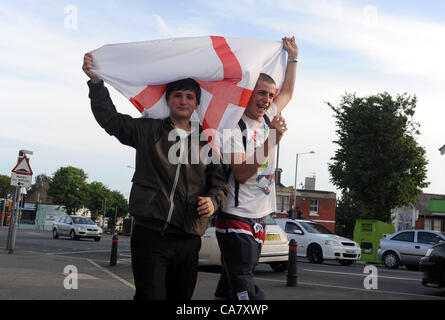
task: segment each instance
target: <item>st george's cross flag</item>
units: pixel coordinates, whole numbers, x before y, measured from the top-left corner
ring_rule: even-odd
[[[279,90],[284,80],[286,64],[286,54],[281,41],[276,41],[215,36],[189,37],[106,45],[93,51],[94,67],[93,72],[131,101],[144,117],[160,119],[168,117],[169,111],[165,98],[166,84],[183,78],[192,78],[200,84],[202,93],[200,107],[192,114],[192,120],[199,121],[204,130],[213,130],[221,133],[225,129],[230,129],[237,125],[251,96],[260,73],[266,73],[274,79]]]

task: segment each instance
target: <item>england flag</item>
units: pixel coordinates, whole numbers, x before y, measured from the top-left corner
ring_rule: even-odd
[[[286,64],[286,54],[281,41],[276,41],[215,36],[178,38],[107,45],[92,51],[94,62],[93,72],[129,99],[144,117],[162,119],[168,117],[169,113],[165,97],[166,83],[186,78],[193,78],[201,85],[201,104],[192,116],[192,120],[199,121],[204,130],[213,130],[220,133],[225,129],[230,129],[237,125],[251,96],[260,73],[266,73],[274,79],[277,85],[278,92],[284,80]]]

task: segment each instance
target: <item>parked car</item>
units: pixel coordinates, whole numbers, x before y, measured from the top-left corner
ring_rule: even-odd
[[[322,225],[310,220],[300,219],[276,219],[276,221],[285,231],[291,239],[295,239],[297,243],[297,256],[306,257],[312,263],[321,263],[325,260],[336,260],[343,265],[351,265],[361,257],[361,249],[357,243],[349,239],[341,237],[332,233],[332,232]]]
[[[422,280],[422,284],[425,286],[441,288],[445,287],[445,243],[439,243],[430,248],[427,252],[425,256],[420,261],[420,270],[425,273]]]
[[[287,235],[280,227],[270,215],[266,218],[266,236],[259,261],[261,263],[268,263],[274,271],[281,272],[285,271],[287,268],[288,254],[289,250],[288,243],[289,239]],[[216,237],[215,228],[213,224],[214,220],[213,217],[210,222],[210,226],[202,237],[202,242],[201,249],[199,253],[199,264],[203,266],[206,265],[221,265],[221,252]]]
[[[103,232],[102,228],[98,226],[90,219],[86,217],[76,216],[67,216],[69,215],[58,218],[53,224],[52,232],[54,240],[62,236],[67,236],[74,240],[82,238],[92,238],[96,241],[100,241]]]
[[[445,241],[445,234],[440,232],[424,230],[403,230],[388,236],[380,240],[378,252],[378,256],[383,262],[386,267],[392,269],[397,269],[400,265],[404,265],[411,270],[418,270],[420,259],[425,256],[428,250],[434,245],[441,241]]]

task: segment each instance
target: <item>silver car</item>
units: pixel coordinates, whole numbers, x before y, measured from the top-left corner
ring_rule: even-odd
[[[442,241],[445,241],[445,233],[425,230],[403,230],[388,236],[380,240],[378,255],[379,259],[383,260],[384,265],[388,268],[395,269],[404,264],[409,270],[418,270],[420,259],[424,257],[428,250],[434,245]]]
[[[86,217],[78,216],[62,216],[56,220],[53,224],[52,232],[54,240],[62,236],[67,236],[74,240],[82,238],[94,238],[95,241],[100,241],[103,232],[102,228],[98,227],[92,220]]]

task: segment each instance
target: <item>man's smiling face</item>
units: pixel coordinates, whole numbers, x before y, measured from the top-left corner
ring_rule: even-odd
[[[270,107],[272,103],[275,96],[276,88],[275,84],[266,81],[258,80],[254,90],[247,106],[246,107],[245,114],[250,118],[254,120],[261,121],[261,119]]]

